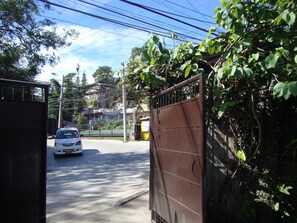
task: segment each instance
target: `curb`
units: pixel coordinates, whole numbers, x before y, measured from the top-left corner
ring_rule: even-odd
[[[106,202],[107,205],[109,204],[109,206],[107,209],[118,207],[123,205],[145,194],[149,192],[149,190],[147,189],[143,189],[133,194],[126,197],[120,198],[122,199],[117,199],[117,201],[115,202]],[[89,208],[91,206],[93,206],[105,203],[105,202],[99,201],[95,201],[93,202],[89,202],[85,204],[80,205],[76,207],[70,208],[59,212],[47,214],[47,218],[50,218],[59,215],[68,213],[81,211],[81,210]]]
[[[149,192],[149,191],[147,188],[146,190],[142,190],[134,194],[127,197],[121,199],[114,204],[113,207],[120,206],[121,206],[141,196]]]

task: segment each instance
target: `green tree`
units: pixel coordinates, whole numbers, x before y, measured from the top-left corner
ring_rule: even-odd
[[[122,128],[123,124],[122,121],[118,120],[109,120],[108,122],[103,125],[102,129],[107,129],[109,130],[118,129]]]
[[[128,63],[127,63],[125,80],[126,86],[127,96],[127,100],[132,101],[135,103],[136,107],[136,118],[137,116],[137,112],[142,110],[142,104],[148,104],[149,100],[150,92],[150,88],[146,84],[140,77],[142,72],[140,68],[144,67],[146,64],[146,60],[143,55],[142,52],[143,54],[144,47],[136,47],[132,48],[130,57]]]
[[[208,77],[209,98],[208,115],[225,122],[233,133],[237,143],[238,157],[244,164],[239,162],[237,170],[238,178],[245,184],[250,186],[244,189],[255,196],[246,196],[256,201],[256,205],[250,205],[249,209],[257,209],[264,205],[269,207],[277,213],[276,221],[295,222],[297,217],[296,202],[293,198],[297,193],[295,187],[297,180],[291,168],[296,169],[296,159],[293,155],[296,148],[294,128],[297,122],[296,117],[297,105],[297,62],[296,58],[297,30],[296,14],[297,10],[296,1],[272,1],[268,0],[244,1],[222,1],[222,7],[216,8],[216,18],[218,25],[222,26],[228,32],[215,39],[208,38],[199,45],[200,55],[217,54],[221,55],[214,65],[211,65],[213,70]],[[242,177],[249,167],[254,170],[249,172],[249,177]],[[242,160],[240,154],[244,154],[246,161]],[[291,145],[295,145],[293,150]]]
[[[61,90],[61,85],[57,80],[52,78],[50,81],[49,93],[49,97],[48,102],[49,100],[48,107],[48,116],[51,118],[56,118],[58,117],[59,109],[59,101]]]
[[[180,44],[173,49],[167,49],[157,36],[153,36],[144,46],[142,56],[146,59],[139,62],[136,69],[138,77],[150,92],[158,91],[204,71],[206,86],[206,98],[207,120],[214,123],[224,123],[225,131],[229,131],[235,142],[235,146],[238,152],[233,158],[229,186],[234,188],[236,180],[241,185],[236,192],[246,199],[238,201],[237,211],[225,209],[220,211],[223,216],[229,216],[233,222],[263,222],[259,216],[273,216],[274,222],[296,222],[297,216],[297,204],[295,198],[297,194],[296,160],[297,140],[296,136],[297,114],[297,37],[297,5],[295,0],[256,0],[252,1],[236,0],[229,1],[223,0],[222,5],[216,9],[216,19],[218,26],[223,27],[226,32],[215,38],[208,37],[197,46],[189,42]],[[215,31],[217,27],[212,27],[209,34]]]
[[[38,20],[39,11],[49,9],[49,5],[45,3],[36,3],[32,0],[0,0],[0,39],[0,77],[10,79],[29,80],[33,80],[40,71],[40,68],[47,63],[54,65],[57,61],[57,57],[53,54],[48,53],[50,49],[57,49],[57,48],[69,45],[68,38],[70,37],[74,37],[78,34],[73,30],[65,31],[64,35],[58,35],[56,32],[56,28],[54,23],[47,19],[42,20]],[[43,49],[45,53],[41,53]]]
[[[68,73],[68,74],[64,76],[64,80],[63,84],[64,88],[63,97],[63,119],[66,121],[72,121],[74,116],[82,112],[84,107],[86,106],[86,103],[84,97],[86,92],[86,88],[82,86],[81,82],[80,81],[80,77],[79,72],[77,73]]]
[[[98,68],[92,75],[95,80],[96,83],[114,83],[113,72],[111,67],[107,66],[99,66]]]
[[[143,46],[141,47],[135,47],[131,49],[131,53],[130,58],[134,59],[139,56],[140,56],[143,51]]]
[[[73,119],[76,123],[77,122],[79,132],[81,129],[81,125],[87,122],[87,119],[81,111],[80,113],[76,114]]]
[[[75,73],[69,73],[63,77],[63,91],[62,100],[63,108],[62,106],[63,116],[63,120],[71,122],[77,114],[80,114],[86,106],[85,95],[88,88],[86,77],[85,73],[80,74],[80,66],[78,65]],[[49,98],[49,116],[54,117],[58,117],[59,107],[59,101],[62,85],[59,81],[55,79],[51,79],[50,83]]]

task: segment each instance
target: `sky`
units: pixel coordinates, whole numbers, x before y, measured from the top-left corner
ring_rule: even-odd
[[[50,0],[51,10],[41,11],[41,19],[46,18],[51,20],[56,23],[58,33],[62,33],[66,30],[73,29],[80,33],[76,39],[71,40],[72,44],[68,47],[60,48],[53,52],[59,57],[59,61],[57,65],[53,67],[47,65],[42,68],[42,72],[38,75],[37,80],[48,82],[52,77],[60,81],[63,75],[70,73],[76,72],[76,68],[79,64],[81,73],[86,73],[89,84],[94,83],[92,75],[99,66],[110,66],[114,72],[122,70],[122,65],[127,63],[131,53],[131,49],[135,47],[141,47],[149,38],[152,33],[158,33],[169,48],[179,43],[168,38],[172,32],[178,35],[181,41],[191,41],[196,44],[206,37],[207,31],[215,23],[213,18],[215,8],[220,5],[220,0],[127,0],[131,4],[118,0]]]

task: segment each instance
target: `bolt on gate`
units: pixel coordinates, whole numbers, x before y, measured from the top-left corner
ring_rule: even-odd
[[[1,145],[0,168],[2,170],[0,188],[0,193],[2,205],[1,212],[1,217],[9,222],[19,222],[42,223],[46,223],[46,172],[47,126],[48,84],[38,84],[40,83],[0,79],[0,129]]]
[[[150,157],[151,161],[150,178],[150,209],[152,212],[152,221],[158,223],[199,223],[205,222],[205,138],[204,89],[203,74],[200,74],[174,86],[152,97],[151,102],[151,120]]]

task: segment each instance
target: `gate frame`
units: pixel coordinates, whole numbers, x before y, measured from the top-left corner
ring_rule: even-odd
[[[203,223],[207,222],[206,207],[206,150],[206,139],[207,133],[205,114],[205,86],[204,73],[199,74],[194,76],[186,80],[175,85],[160,92],[151,96],[150,101],[150,111],[151,115],[150,122],[150,162],[149,193],[149,197],[150,199],[149,204],[149,208],[151,211],[151,221],[154,217],[153,204],[152,194],[153,189],[152,158],[152,150],[153,150],[151,141],[153,138],[153,124],[152,120],[153,114],[153,110],[164,107],[164,106],[173,104],[177,103],[186,102],[188,98],[185,100],[172,102],[168,104],[164,104],[157,106],[154,100],[166,94],[174,91],[185,86],[189,85],[189,84],[199,80],[199,95],[192,98],[197,98],[201,110],[201,114],[202,126],[201,124],[202,132],[202,137],[203,141],[201,144],[202,150],[201,148],[201,153],[203,169],[203,175],[202,180],[203,178],[202,189],[203,193],[202,194],[202,221]],[[160,218],[160,223],[165,223],[167,222]],[[159,223],[158,221],[155,223]],[[159,217],[161,216],[156,216]]]

